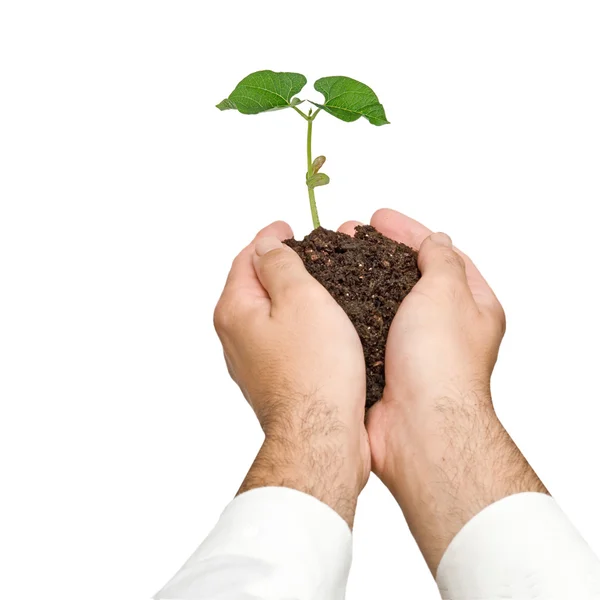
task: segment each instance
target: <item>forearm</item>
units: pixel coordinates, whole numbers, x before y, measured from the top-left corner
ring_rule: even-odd
[[[412,413],[401,420],[405,424],[400,443],[402,449],[394,454],[393,476],[387,480],[388,486],[403,509],[412,532],[431,570],[435,574],[443,554],[454,537],[468,521],[486,507],[507,496],[522,492],[548,492],[499,421],[488,397],[472,396],[457,401],[445,398],[435,403],[435,409],[427,414]]]

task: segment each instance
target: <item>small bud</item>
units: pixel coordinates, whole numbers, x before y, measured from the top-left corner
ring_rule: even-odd
[[[324,156],[317,156],[312,163],[313,173],[317,173],[326,161],[326,157]]]
[[[307,179],[307,185],[309,189],[313,189],[316,187],[323,186],[329,184],[330,180],[329,176],[323,173],[316,173],[311,177]]]

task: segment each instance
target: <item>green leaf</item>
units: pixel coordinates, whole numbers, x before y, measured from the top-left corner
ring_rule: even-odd
[[[228,99],[224,99],[223,101],[216,105],[216,107],[223,111],[224,110],[232,109],[236,109],[236,107],[234,103]]]
[[[368,119],[370,123],[378,126],[388,124],[384,109],[373,90],[366,85],[349,77],[339,76],[320,78],[315,83],[314,88],[325,96],[325,104],[314,104],[338,118],[347,122],[355,121],[362,116]]]
[[[292,97],[301,91],[307,81],[306,76],[296,73],[279,73],[268,70],[254,72],[241,80],[231,94],[217,106],[220,110],[235,109],[244,114],[257,114],[263,112],[297,105],[302,101]]]
[[[307,185],[309,189],[313,189],[317,187],[326,185],[330,183],[330,177],[323,173],[317,173],[312,176],[307,178]]]

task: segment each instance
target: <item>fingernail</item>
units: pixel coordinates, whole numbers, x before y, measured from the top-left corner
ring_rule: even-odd
[[[440,232],[431,235],[431,240],[436,244],[452,248],[452,240],[447,234]]]
[[[279,239],[275,237],[271,236],[260,238],[255,242],[255,250],[256,254],[260,257],[273,250],[278,249],[283,247],[283,245]]]

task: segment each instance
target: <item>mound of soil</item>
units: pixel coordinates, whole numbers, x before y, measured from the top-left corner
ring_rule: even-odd
[[[354,237],[322,228],[316,229],[301,241],[292,239],[285,241],[302,259],[309,273],[326,288],[345,311],[358,332],[363,348],[366,366],[367,382],[366,409],[382,398],[385,381],[384,367],[385,347],[389,328],[400,304],[421,276],[417,266],[417,252],[405,245],[387,238],[370,226],[357,226]]]

